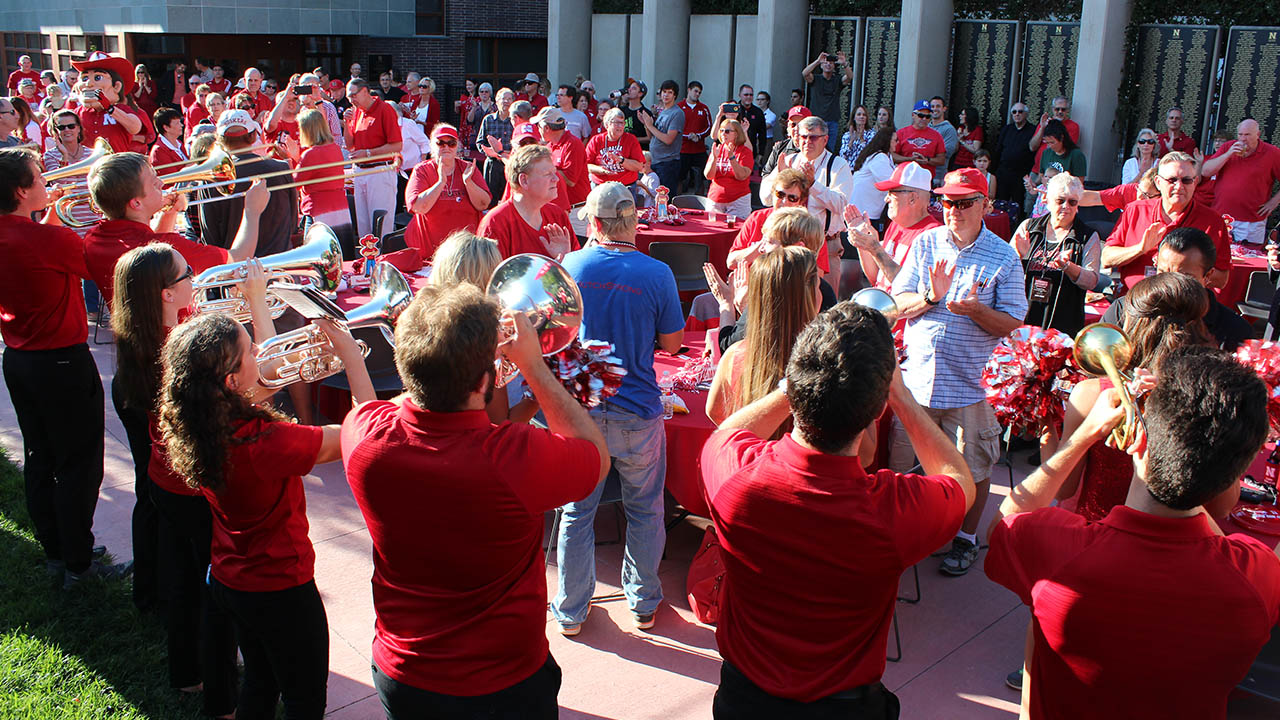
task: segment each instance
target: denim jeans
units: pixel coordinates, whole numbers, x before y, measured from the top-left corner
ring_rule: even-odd
[[[632,612],[643,615],[655,612],[663,597],[658,571],[665,545],[664,488],[666,465],[666,443],[664,423],[661,415],[648,421],[606,402],[589,412],[604,434],[615,469],[620,476],[623,504],[627,522],[626,541],[622,575],[623,589]],[[606,480],[602,480],[588,497],[563,507],[558,539],[558,590],[551,604],[553,615],[561,624],[577,624],[585,620],[596,585],[594,520]]]
[[[653,173],[654,171],[659,177],[660,184],[668,188],[671,198],[677,194],[677,186],[679,178],[680,168],[680,158],[671,158],[673,159],[652,164]]]
[[[835,154],[838,150],[842,133],[839,121],[826,120],[825,122],[828,132],[827,150]]]

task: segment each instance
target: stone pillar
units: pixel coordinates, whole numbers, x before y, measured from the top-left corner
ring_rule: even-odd
[[[1072,100],[1071,118],[1080,124],[1080,145],[1087,158],[1088,179],[1108,182],[1119,179],[1116,173],[1116,153],[1121,141],[1121,133],[1116,126],[1117,96],[1124,61],[1125,29],[1130,19],[1133,0],[1084,0],[1080,25],[1080,38]]]
[[[806,58],[809,16],[809,3],[805,0],[758,0],[757,42],[754,47],[739,45],[738,52],[755,52],[755,78],[735,78],[735,85],[748,81],[757,89],[767,89],[771,94],[775,109],[789,107],[789,93],[792,88],[803,87],[801,72],[812,58]]]
[[[576,75],[580,74],[590,79],[591,64],[592,0],[549,0],[547,43],[547,75],[553,88],[562,83],[573,83]]]
[[[894,107],[894,122],[899,128],[910,124],[912,108],[917,101],[946,93],[951,51],[951,34],[954,12],[952,0],[902,0],[899,49]]]
[[[658,85],[665,80],[675,80],[683,90],[688,74],[688,55],[691,8],[690,0],[649,0],[644,3],[642,19],[640,79],[648,85],[649,93],[645,98],[645,105],[657,102]]]

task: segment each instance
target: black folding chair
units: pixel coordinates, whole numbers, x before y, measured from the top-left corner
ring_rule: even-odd
[[[671,199],[671,204],[676,207],[681,209],[710,211],[714,204],[709,198],[703,196],[688,194],[683,195],[678,195]]]
[[[650,256],[667,264],[671,269],[676,280],[678,292],[709,290],[702,266],[709,261],[709,248],[706,244],[691,242],[654,242],[649,245],[648,252]]]

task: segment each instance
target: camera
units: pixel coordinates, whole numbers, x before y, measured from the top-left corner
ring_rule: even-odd
[[[314,91],[314,86],[309,85],[305,86],[295,86],[293,89],[293,94],[297,96],[311,95]]]
[[[729,114],[739,114],[741,111],[741,105],[736,102],[724,102],[720,107],[721,113],[728,115]]]

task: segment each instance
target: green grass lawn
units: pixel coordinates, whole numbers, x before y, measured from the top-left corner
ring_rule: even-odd
[[[200,718],[199,697],[181,698],[179,692],[168,687],[164,626],[158,617],[140,615],[131,602],[129,581],[108,584],[96,582],[66,593],[45,574],[43,554],[34,536],[26,510],[21,470],[0,452],[0,718],[31,720],[79,718],[150,718],[165,719]]]

